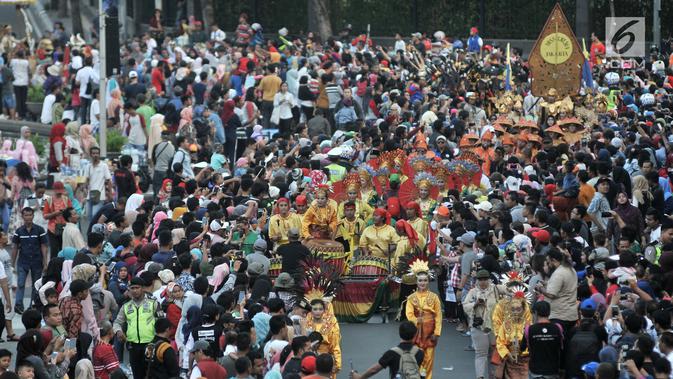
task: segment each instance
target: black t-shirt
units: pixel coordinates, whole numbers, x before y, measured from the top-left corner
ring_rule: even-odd
[[[203,340],[204,341],[208,341],[211,347],[211,353],[213,353],[215,358],[216,359],[220,358],[222,354],[220,347],[220,338],[223,332],[222,326],[216,324],[206,326],[204,325],[199,326],[192,331],[192,336],[195,342]]]
[[[127,198],[132,194],[136,193],[137,189],[134,176],[132,172],[126,168],[121,168],[114,171],[114,179],[117,189],[118,197],[123,197]]]
[[[401,356],[391,349],[385,352],[378,362],[383,368],[389,368],[389,373],[391,379],[397,375],[399,368]],[[396,346],[405,351],[409,351],[414,346],[413,343],[403,342]],[[423,351],[419,349],[415,356],[417,362],[420,368],[420,366],[423,360]]]
[[[101,216],[105,216],[107,221],[105,222],[109,222],[113,215],[117,212],[116,205],[112,202],[108,202],[101,207],[99,211],[95,213],[94,217],[92,218],[88,228],[87,233],[90,233],[93,225],[97,223]]]
[[[129,84],[124,88],[124,92],[127,98],[130,99],[136,99],[138,94],[145,94],[146,92],[146,88],[143,84],[137,83],[133,83],[135,84]]]
[[[282,257],[282,272],[287,272],[291,274],[299,273],[301,269],[301,262],[311,255],[310,250],[300,242],[290,242],[290,243],[279,246],[276,253]]]
[[[530,326],[527,331],[527,339],[528,349],[530,353],[529,368],[531,373],[538,375],[558,375],[560,368],[561,351],[563,342],[563,334],[559,325],[554,323],[549,322],[547,323],[537,323]]]

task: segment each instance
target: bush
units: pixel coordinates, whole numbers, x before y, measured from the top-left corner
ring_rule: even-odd
[[[33,134],[30,139],[34,146],[38,157],[43,157],[43,155],[47,150],[48,143],[48,139],[45,137],[35,134]]]
[[[27,101],[30,102],[41,103],[44,101],[45,95],[44,91],[42,87],[34,86],[30,86],[28,90],[27,97]]]
[[[106,143],[108,152],[120,152],[122,146],[127,143],[127,138],[122,135],[118,130],[108,128],[106,138],[107,136]]]

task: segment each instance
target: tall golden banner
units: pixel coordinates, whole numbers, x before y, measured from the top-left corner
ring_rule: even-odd
[[[557,3],[552,10],[530,54],[529,61],[532,77],[532,91],[534,96],[546,96],[551,88],[556,90],[559,99],[569,95],[576,95],[580,91],[582,66],[584,57],[573,31],[562,10],[561,6]]]

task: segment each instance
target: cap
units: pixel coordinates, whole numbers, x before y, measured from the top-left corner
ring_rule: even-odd
[[[164,270],[159,271],[158,276],[162,283],[167,284],[175,280],[175,277],[174,272],[168,269],[162,269]]]
[[[202,307],[202,313],[203,317],[208,319],[209,320],[213,321],[216,317],[219,312],[217,306],[212,304],[207,304]]]
[[[253,249],[255,251],[266,252],[268,245],[267,247],[267,242],[263,239],[258,239],[254,242]]]
[[[597,305],[596,301],[591,298],[588,298],[581,302],[580,309],[583,310],[593,310],[593,311],[597,310]]]
[[[128,76],[130,79],[137,78],[138,76],[137,72],[135,71],[130,71],[128,75]]]
[[[550,239],[550,233],[546,230],[542,229],[538,229],[540,230],[535,231],[531,234],[536,240],[542,243],[549,243]]]
[[[316,357],[314,356],[307,356],[302,359],[301,364],[301,369],[302,373],[307,374],[313,374],[316,370]]]
[[[141,277],[137,276],[131,279],[131,286],[137,285],[140,286],[145,286],[145,282]]]
[[[63,182],[58,181],[53,183],[53,187],[52,188],[54,192],[59,193],[65,193],[65,188]]]
[[[289,289],[293,288],[295,284],[294,280],[290,274],[286,272],[284,272],[279,274],[279,275],[276,279],[274,284],[276,288]]]
[[[481,201],[483,202],[479,203],[473,207],[477,210],[481,210],[486,212],[490,212],[491,211],[493,207],[491,203],[488,201]]]
[[[441,140],[445,141],[446,143],[447,139],[445,136],[441,135],[440,134],[437,138],[436,136],[435,142],[437,142]]]
[[[473,232],[469,231],[457,238],[457,241],[461,242],[467,245],[471,245],[474,243],[475,239],[475,233]]]
[[[288,237],[291,238],[297,238],[301,235],[300,234],[299,230],[300,229],[292,227],[294,228],[290,228],[288,232]]]
[[[81,292],[89,289],[90,287],[89,283],[85,281],[80,279],[76,279],[71,282],[70,287],[70,292],[73,294],[81,293]]]
[[[249,275],[254,276],[258,276],[263,274],[264,270],[264,265],[260,262],[253,262],[249,264],[247,271]]]
[[[484,269],[477,271],[476,278],[479,279],[489,279],[490,277],[490,275],[488,271]]]
[[[443,205],[441,206],[439,206],[435,212],[433,212],[441,216],[446,217],[450,215],[450,213],[449,208]]]
[[[190,353],[194,353],[198,351],[205,351],[209,349],[210,348],[210,344],[208,341],[204,340],[199,340],[194,343],[194,344],[191,350],[190,349]]]
[[[584,372],[589,376],[595,377],[596,373],[597,369],[598,369],[599,363],[594,361],[595,362],[590,362],[585,364],[581,367],[583,372]]]

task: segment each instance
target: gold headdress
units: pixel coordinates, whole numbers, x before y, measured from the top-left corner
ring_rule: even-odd
[[[508,272],[501,275],[501,283],[507,287],[511,293],[511,297],[515,299],[522,299],[531,304],[533,297],[529,290],[528,286],[526,283],[527,277],[518,271],[513,270]]]
[[[429,189],[437,184],[437,181],[435,177],[431,174],[427,172],[418,172],[414,178],[414,183],[420,190],[420,188],[424,188]]]
[[[303,273],[304,275],[300,287],[300,293],[297,294],[308,304],[316,299],[334,298],[342,284],[340,272],[333,266],[329,264],[320,257],[311,256],[302,263]]]
[[[350,173],[344,180],[344,184],[346,189],[346,193],[352,190],[359,192],[360,190],[361,185],[360,180],[360,175],[357,173]]]

